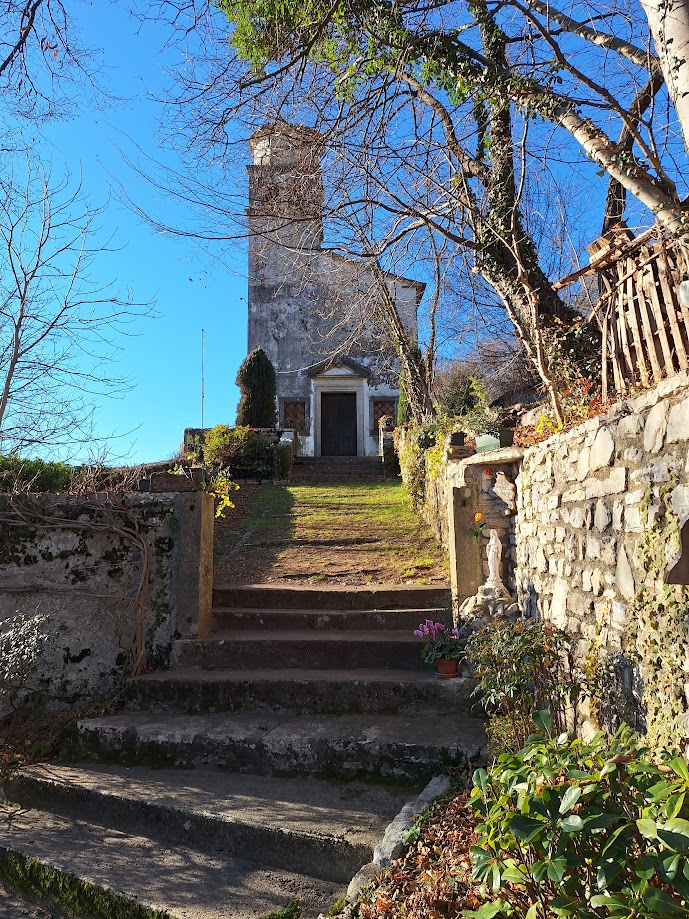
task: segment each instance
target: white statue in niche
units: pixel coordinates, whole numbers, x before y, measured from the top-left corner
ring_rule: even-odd
[[[495,529],[490,530],[490,536],[487,548],[487,557],[489,573],[487,584],[491,586],[504,588],[500,576],[500,564],[503,550],[502,543]]]

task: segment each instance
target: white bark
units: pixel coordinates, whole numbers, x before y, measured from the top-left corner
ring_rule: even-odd
[[[684,139],[685,147],[689,152],[689,0],[639,0],[647,17],[669,94],[675,106]]]
[[[589,120],[581,117],[574,109],[564,107],[555,113],[555,118],[581,145],[588,155],[653,213],[659,222],[671,235],[682,238],[689,234],[686,211],[665,191],[640,170],[631,171],[618,161],[619,149]]]

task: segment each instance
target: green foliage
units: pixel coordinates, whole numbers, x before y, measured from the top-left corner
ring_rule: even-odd
[[[13,454],[8,456],[0,456],[0,492],[11,492],[18,484],[24,489],[28,486],[33,493],[58,493],[68,490],[72,477],[73,469],[63,462],[51,462],[38,459],[32,460],[21,458]]]
[[[203,449],[205,463],[219,467],[231,478],[254,478],[260,480],[272,479],[274,466],[275,445],[269,444],[260,433],[246,426],[238,426],[231,428],[226,425],[218,425],[206,433]]]
[[[418,431],[413,428],[398,428],[395,432],[395,443],[399,460],[402,478],[412,510],[418,512],[423,506],[425,496],[426,474],[424,448],[419,444]]]
[[[36,860],[31,860],[6,849],[0,853],[0,882],[9,888],[18,890],[33,899],[53,904],[71,916],[83,917],[87,919],[171,919],[169,913],[137,904],[128,899]]]
[[[491,721],[489,728],[492,752],[496,754],[505,750],[516,751],[522,747],[533,730],[533,716],[538,710],[547,709],[550,713],[557,731],[565,731],[569,713],[581,695],[583,678],[574,661],[575,641],[564,632],[540,621],[521,619],[516,622],[495,621],[473,634],[466,644],[466,653],[480,682],[478,690]]]
[[[488,395],[485,385],[476,372],[477,366],[457,362],[435,376],[435,388],[439,408],[444,415],[455,417],[464,416],[480,404],[487,402]]]
[[[246,426],[258,428],[270,428],[276,425],[276,375],[273,365],[263,349],[257,348],[249,354],[240,367],[235,380],[240,389],[241,393],[237,411],[237,426]]]
[[[689,606],[689,587],[664,584],[664,576],[668,563],[680,553],[679,520],[669,507],[669,496],[677,482],[672,481],[661,489],[653,520],[649,520],[650,492],[641,509],[646,513],[646,525],[637,550],[637,563],[646,576],[638,587],[629,610],[629,631],[626,642],[627,654],[636,658],[640,679],[651,690],[642,695],[646,725],[646,743],[659,751],[671,748],[682,734],[686,708],[683,688],[685,680],[685,648],[687,640],[687,610]]]
[[[408,396],[408,386],[407,373],[402,365],[399,378],[399,394],[397,406],[397,426],[402,426],[408,424],[412,419],[410,406]]]
[[[499,434],[500,428],[500,410],[490,407],[488,399],[488,391],[484,382],[476,377],[471,377],[469,384],[469,394],[472,405],[462,416],[460,420],[463,427],[467,430],[477,435],[486,434]]]
[[[294,455],[291,445],[280,443],[272,446],[273,458],[274,477],[279,480],[285,480],[289,479],[293,468]]]
[[[287,904],[284,908],[274,911],[266,915],[261,919],[301,919],[303,913],[301,901],[297,899],[294,899]]]
[[[396,452],[394,442],[386,440],[383,445],[383,463],[387,478],[394,478],[400,475],[401,472],[399,459]]]
[[[470,802],[482,819],[471,854],[474,876],[491,896],[491,903],[465,916],[508,916],[541,919],[557,916],[590,919],[597,917],[679,917],[689,915],[689,767],[684,759],[666,752],[657,762],[626,725],[610,739],[598,733],[588,744],[565,735],[551,736],[548,713],[535,717],[541,732],[531,737],[525,749],[517,754],[503,754],[489,770],[477,770]]]
[[[427,642],[422,650],[421,655],[424,662],[428,664],[434,663],[438,660],[460,660],[464,658],[465,654],[464,644],[455,637],[450,634],[446,634]]]

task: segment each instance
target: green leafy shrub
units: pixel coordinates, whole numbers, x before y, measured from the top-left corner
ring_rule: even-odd
[[[563,734],[552,738],[547,712],[535,718],[541,729],[519,754],[503,754],[489,770],[477,770],[470,801],[482,820],[477,829],[477,843],[471,850],[473,874],[493,899],[476,912],[466,912],[465,916],[517,916],[524,919],[547,919],[557,916],[591,919],[598,917],[677,917],[689,915],[689,767],[683,758],[664,753],[657,762],[629,728],[623,725],[611,739],[599,733],[588,744]]]
[[[557,732],[566,731],[568,718],[582,691],[583,677],[574,661],[574,640],[564,632],[542,621],[520,619],[515,622],[501,621],[493,622],[473,634],[466,644],[466,653],[481,684],[477,688],[490,719],[488,730],[491,742],[490,750],[495,754],[508,750],[513,752],[522,748],[533,731],[533,714],[546,708],[551,714]]]
[[[263,349],[257,348],[250,353],[240,366],[236,379],[241,392],[237,413],[237,426],[244,426],[270,428],[276,425],[276,375],[273,365]]]
[[[52,462],[36,459],[31,460],[14,455],[0,456],[0,492],[12,492],[18,484],[24,488],[29,487],[32,492],[39,493],[59,493],[65,491],[69,488],[73,471],[71,467],[61,462]]]
[[[386,440],[383,445],[383,464],[387,478],[394,478],[399,476],[401,471],[399,459],[393,442]]]
[[[238,426],[231,428],[226,425],[218,425],[206,433],[203,449],[205,463],[222,468],[230,478],[253,478],[261,480],[273,478],[275,445],[267,443],[261,433],[246,426]]]
[[[290,478],[293,466],[294,458],[294,452],[290,445],[282,443],[273,446],[274,470],[275,479],[286,480]]]

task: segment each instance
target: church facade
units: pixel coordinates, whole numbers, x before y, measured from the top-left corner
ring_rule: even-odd
[[[253,161],[249,168],[249,242],[248,349],[264,348],[276,370],[279,426],[297,430],[302,455],[329,456],[371,456],[379,453],[378,422],[382,415],[396,415],[400,360],[380,313],[382,283],[393,300],[407,332],[416,337],[418,305],[425,289],[422,283],[386,272],[375,271],[370,265],[347,258],[323,244],[323,184],[321,168],[322,138],[317,131],[281,122],[258,129],[249,140]]]

